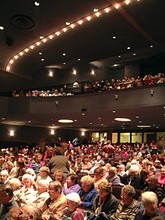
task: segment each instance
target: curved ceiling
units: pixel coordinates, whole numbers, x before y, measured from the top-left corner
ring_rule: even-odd
[[[7,0],[2,0],[0,10],[0,26],[5,27],[0,32],[0,42],[1,54],[4,54],[0,58],[1,69],[11,73],[31,78],[36,72],[48,66],[52,66],[64,69],[75,65],[78,63],[89,63],[98,67],[110,66],[115,63],[120,63],[132,60],[142,59],[157,54],[164,53],[165,49],[165,22],[164,15],[165,1],[161,0],[95,0],[91,1],[87,0],[80,1],[76,0],[62,0],[58,1],[50,0],[45,1],[41,0],[37,2],[30,0],[17,0],[13,1]]]

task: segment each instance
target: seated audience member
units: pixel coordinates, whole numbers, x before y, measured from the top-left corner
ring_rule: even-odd
[[[0,219],[3,220],[7,220],[8,218],[9,213],[10,209],[14,207],[18,207],[18,205],[14,198],[13,191],[12,189],[7,187],[7,185],[6,187],[5,185],[1,187],[0,196]]]
[[[117,198],[113,195],[111,193],[112,189],[111,187],[111,183],[105,182],[101,182],[98,186],[98,194],[95,199],[93,203],[92,209],[94,212],[96,214],[89,219],[95,219],[100,220],[104,219],[104,217],[105,215],[108,219],[108,215],[110,215],[116,212],[117,207],[119,202]]]
[[[50,169],[48,167],[44,166],[40,168],[38,176],[36,182],[37,183],[41,180],[43,180],[49,184],[52,180],[49,175],[50,171]]]
[[[139,166],[135,164],[136,165],[131,165],[131,166],[128,171],[128,175],[125,175],[122,179],[122,183],[126,185],[128,184],[132,186],[136,189],[141,189],[141,182],[140,171]]]
[[[156,175],[152,175],[148,177],[147,181],[148,185],[144,190],[145,191],[151,191],[155,193],[156,193],[158,200],[159,204],[165,196],[165,194],[163,188],[160,187],[158,183],[158,177]]]
[[[87,175],[82,177],[80,183],[81,181],[81,188],[78,192],[79,195],[81,199],[80,206],[82,208],[86,208],[90,209],[92,207],[93,203],[94,200],[98,192],[97,191],[94,187],[94,179],[90,176]]]
[[[14,196],[14,197],[17,201],[17,197],[18,198],[21,186],[21,181],[17,178],[13,178],[9,180],[7,185],[11,188],[12,188]]]
[[[165,187],[165,166],[161,168],[160,172],[160,176],[158,176],[158,183],[162,186],[160,187]]]
[[[77,175],[73,174],[70,174],[66,179],[66,183],[64,185],[63,189],[63,193],[66,195],[73,192],[78,192],[80,189],[81,188],[79,184],[78,185],[78,180],[79,180]]]
[[[48,220],[52,219],[57,220],[61,219],[65,208],[66,208],[67,204],[67,201],[65,196],[62,192],[62,184],[58,181],[54,181],[49,183],[48,191],[50,196],[50,198],[46,200],[44,205],[43,208],[42,218],[40,219],[44,220]]]
[[[7,184],[7,183],[9,180],[9,174],[7,170],[2,170],[0,173],[0,184]]]
[[[111,167],[109,170],[109,176],[107,178],[110,183],[112,183],[112,185],[120,185],[121,183],[120,178],[117,174],[117,168],[115,167]]]
[[[65,173],[61,170],[56,170],[54,174],[54,180],[57,181],[58,181],[63,185],[65,181],[64,174]]]
[[[67,202],[67,206],[64,210],[63,216],[62,216],[61,220],[84,220],[84,215],[81,209],[78,208],[79,205],[81,200],[79,195],[75,192],[73,192],[66,195]]]
[[[83,161],[82,166],[81,172],[86,173],[90,172],[89,171],[92,167],[92,163],[90,161],[88,156],[86,156]]]
[[[104,176],[104,174],[105,170],[101,167],[97,167],[94,171],[94,185],[97,190],[99,185],[99,184],[103,182],[106,183],[108,183],[108,181]]]
[[[165,214],[158,209],[158,201],[157,197],[155,193],[150,191],[148,191],[143,193],[142,192],[141,199],[141,200],[144,206],[144,208],[140,209],[137,213],[135,217],[135,220],[150,220],[154,217],[159,216],[164,216],[165,218]]]
[[[127,185],[123,187],[121,193],[121,201],[120,201],[116,211],[116,213],[112,214],[110,217],[111,220],[134,220],[136,214],[139,208],[138,206],[138,202],[134,199],[135,194],[136,194],[134,187],[131,186],[131,185]]]
[[[28,219],[33,220],[41,220],[41,210],[38,208],[33,204],[28,204],[26,205],[22,206],[24,207],[20,207],[12,208],[9,212],[9,216],[8,220],[30,220]]]
[[[9,175],[9,179],[13,178],[17,176],[17,167],[14,165],[15,164],[10,161],[7,161],[6,164],[6,168],[8,171]]]
[[[34,189],[33,185],[34,181],[32,176],[29,174],[24,174],[22,178],[22,185],[23,185],[20,190],[19,192],[20,193],[16,195],[18,196],[17,200],[21,206],[25,204],[28,204],[33,202],[36,198],[36,191]]]
[[[48,182],[42,179],[40,179],[37,183],[36,187],[37,189],[36,199],[33,202],[36,206],[37,207],[41,209],[41,211],[43,207],[46,200],[50,197],[48,192],[48,188],[49,184]]]

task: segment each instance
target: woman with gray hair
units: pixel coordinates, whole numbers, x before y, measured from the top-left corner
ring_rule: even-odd
[[[136,192],[133,186],[129,185],[125,185],[122,189],[121,194],[121,201],[120,201],[116,211],[116,213],[112,214],[110,217],[111,220],[134,220],[136,214],[139,208],[138,206],[138,202],[134,199]]]
[[[140,209],[136,215],[135,218],[135,220],[150,220],[155,217],[160,216],[165,217],[165,214],[159,210],[158,205],[158,200],[157,196],[154,192],[150,191],[145,191],[147,192],[142,193],[141,198],[141,200],[144,206],[144,208]]]

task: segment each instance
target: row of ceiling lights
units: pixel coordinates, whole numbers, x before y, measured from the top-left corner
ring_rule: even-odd
[[[78,26],[84,24],[82,23],[88,22],[93,19],[96,18],[97,18],[104,14],[108,13],[113,10],[115,9],[119,9],[122,6],[126,4],[127,5],[128,5],[134,1],[138,2],[141,0],[123,0],[123,1],[119,3],[115,3],[114,5],[107,7],[103,9],[98,10],[98,9],[91,14],[87,16],[82,18],[79,20],[72,23],[66,23],[69,24],[54,33],[51,34],[46,37],[44,37],[35,43],[29,46],[15,55],[16,56],[12,57],[6,67],[6,71],[11,71],[11,67],[15,62],[17,60],[26,54],[31,51],[35,48],[40,46],[45,43],[51,40],[55,37],[57,37],[63,33],[64,33],[72,29],[73,29]],[[35,3],[38,4],[35,6],[39,6],[39,2]],[[43,59],[42,61],[44,61]]]

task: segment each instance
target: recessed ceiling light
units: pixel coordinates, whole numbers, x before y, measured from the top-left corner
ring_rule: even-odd
[[[98,12],[98,9],[96,8],[93,9],[94,12]]]
[[[152,126],[150,125],[137,125],[137,127],[142,128],[148,128]]]
[[[132,120],[128,118],[127,118],[116,118],[113,120],[123,122],[128,122]]]
[[[66,25],[70,25],[70,22],[66,22]]]
[[[129,46],[128,45],[127,50],[130,50],[132,48]]]
[[[42,58],[41,60],[43,63],[44,59],[44,58]]]
[[[36,1],[34,2],[35,6],[39,6],[40,4],[40,3]]]
[[[43,39],[45,37],[41,36],[40,35],[40,39]]]
[[[133,56],[136,56],[136,53],[133,53]]]
[[[0,30],[4,30],[4,27],[2,26],[0,26]]]
[[[66,56],[66,53],[63,53],[63,56]]]
[[[116,39],[116,36],[111,37],[114,39]]]
[[[3,117],[0,119],[5,120],[5,118]]]
[[[42,55],[42,52],[39,52],[39,55]]]
[[[139,116],[136,116],[136,119],[139,119]]]
[[[153,48],[153,45],[150,45],[150,48]]]
[[[73,120],[69,119],[61,119],[57,121],[60,123],[73,123]]]
[[[121,58],[121,55],[117,56],[120,58]]]
[[[66,65],[65,61],[63,64],[64,65]]]
[[[79,61],[82,59],[78,58],[78,62]]]
[[[113,110],[113,113],[116,113],[116,110]]]
[[[30,119],[28,122],[29,123],[31,123]]]
[[[119,64],[113,64],[113,67],[115,67],[119,66]]]

